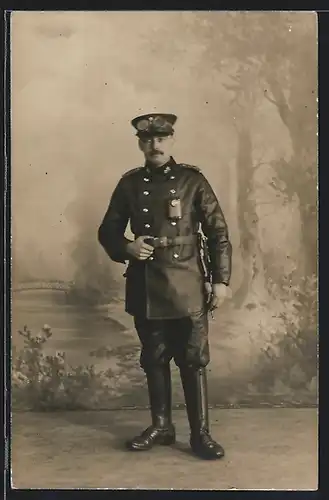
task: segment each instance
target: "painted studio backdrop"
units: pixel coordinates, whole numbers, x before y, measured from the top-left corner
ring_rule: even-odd
[[[116,183],[125,171],[144,163],[130,121],[136,115],[153,111],[177,113],[175,160],[199,166],[214,187],[228,222],[233,248],[232,300],[226,303],[210,326],[211,360],[209,367],[209,398],[213,405],[317,403],[317,305],[316,301],[317,239],[317,48],[316,15],[312,13],[170,12],[15,12],[12,17],[12,391],[14,408],[109,408],[147,405],[144,376],[139,366],[139,345],[129,316],[124,313],[124,266],[110,262],[97,240],[97,231]],[[174,366],[174,403],[183,402],[179,379]]]

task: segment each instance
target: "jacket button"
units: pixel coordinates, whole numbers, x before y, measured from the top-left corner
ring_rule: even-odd
[[[174,258],[178,258],[180,256],[176,253],[174,253],[173,256]]]
[[[150,224],[145,224],[145,228],[150,228],[151,227]]]
[[[171,194],[175,194],[176,192],[176,190],[175,189],[171,189],[170,192]]]
[[[143,212],[148,212],[148,208],[143,208]]]
[[[146,178],[142,179],[146,182],[149,182],[149,178],[144,177]]]
[[[170,176],[171,181],[172,180],[175,179],[175,176],[171,175],[173,176]]]
[[[154,260],[154,258],[155,257],[151,256],[150,255],[149,260]]]
[[[171,225],[175,226],[177,223],[175,221],[171,221]]]
[[[149,195],[149,191],[144,191],[143,194],[145,195]]]

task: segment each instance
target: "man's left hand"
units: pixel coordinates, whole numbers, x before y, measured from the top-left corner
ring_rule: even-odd
[[[212,311],[222,306],[222,305],[226,299],[231,298],[232,294],[230,288],[223,283],[218,283],[220,284],[213,284],[212,287],[212,296],[210,306],[210,311]]]

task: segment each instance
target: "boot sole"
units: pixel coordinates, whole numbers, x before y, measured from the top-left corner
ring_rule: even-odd
[[[191,445],[191,449],[195,456],[196,456],[201,459],[206,460],[217,460],[221,459],[225,456],[225,452],[221,454],[217,455],[216,454],[212,455],[209,449],[209,455],[207,451],[204,452],[195,448],[194,449]]]
[[[206,456],[194,451],[193,450],[194,455],[198,458],[202,459],[203,460],[211,461],[218,460],[224,458],[224,455]]]

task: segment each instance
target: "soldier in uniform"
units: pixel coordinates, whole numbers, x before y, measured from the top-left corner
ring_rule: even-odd
[[[141,343],[140,364],[146,375],[152,420],[151,425],[127,443],[130,450],[138,451],[151,449],[156,444],[169,445],[175,442],[175,428],[172,421],[170,360],[174,360],[179,369],[184,393],[190,430],[190,445],[195,454],[204,459],[217,459],[224,455],[224,448],[211,437],[209,424],[206,369],[210,360],[208,338],[208,312],[220,306],[229,295],[232,247],[229,239],[227,225],[216,195],[200,169],[194,166],[176,163],[171,154],[174,138],[174,125],[178,117],[172,114],[149,114],[134,118],[130,124],[137,130],[138,144],[145,157],[145,165],[125,173],[119,181],[113,193],[107,210],[98,232],[99,241],[113,262],[127,263],[126,276],[126,312],[133,316],[135,327]],[[207,272],[200,244],[200,233],[206,239],[212,283],[210,297],[205,286]],[[134,240],[126,239],[125,232],[129,221]]]

